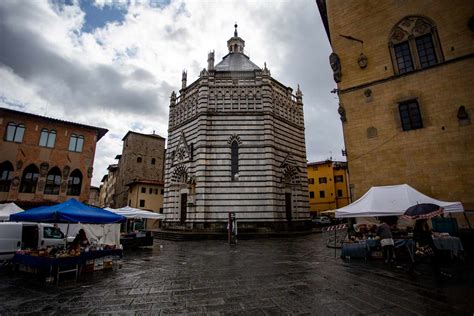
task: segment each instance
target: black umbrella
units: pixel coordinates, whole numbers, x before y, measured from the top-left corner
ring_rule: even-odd
[[[403,217],[416,220],[419,219],[429,219],[439,215],[442,214],[444,209],[438,205],[429,203],[423,203],[412,206],[406,210],[403,216]]]

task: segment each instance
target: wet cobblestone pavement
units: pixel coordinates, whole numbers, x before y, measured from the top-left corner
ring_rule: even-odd
[[[237,246],[230,246],[222,241],[205,241],[175,242],[156,240],[153,249],[126,252],[120,271],[107,273],[98,272],[75,283],[71,281],[62,283],[58,286],[47,285],[26,274],[14,274],[4,271],[0,272],[0,315],[28,313],[41,314],[83,314],[160,315],[184,314],[221,315],[382,315],[474,315],[474,268],[466,264],[456,271],[451,279],[435,284],[428,270],[422,270],[416,280],[411,279],[402,269],[390,268],[380,261],[345,261],[334,257],[334,250],[325,247],[325,235],[312,235],[304,237],[280,239],[239,241]]]

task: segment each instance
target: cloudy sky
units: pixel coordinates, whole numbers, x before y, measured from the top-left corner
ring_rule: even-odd
[[[336,87],[328,61],[330,47],[314,0],[229,1],[219,0],[188,1],[176,0],[116,0],[89,1],[79,0],[1,0],[0,8],[0,106],[33,113],[108,128],[110,132],[98,142],[94,170],[93,185],[98,185],[109,164],[114,163],[115,155],[121,153],[121,139],[128,130],[146,133],[155,132],[167,138],[169,95],[180,87],[182,69],[188,70],[188,84],[197,79],[200,70],[207,66],[207,51],[215,50],[217,64],[227,52],[226,42],[233,34],[233,24],[237,21],[239,34],[246,42],[246,50],[253,62],[262,67],[265,61],[275,79],[294,88],[299,84],[303,92],[308,161],[325,160],[331,155],[335,159],[340,159],[343,146],[342,130],[337,111],[337,98],[329,92]]]

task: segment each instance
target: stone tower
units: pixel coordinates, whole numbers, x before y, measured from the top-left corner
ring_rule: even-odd
[[[309,208],[307,184],[302,92],[298,89],[294,96],[292,89],[272,78],[266,66],[262,69],[255,65],[244,52],[245,41],[239,37],[236,24],[234,35],[227,42],[229,53],[214,67],[214,51],[210,52],[208,58],[208,68],[201,71],[199,78],[188,86],[183,85],[178,95],[173,91],[170,100],[168,145],[165,164],[165,191],[164,212],[166,216],[164,227],[171,228],[177,226],[188,229],[203,230],[226,230],[228,212],[235,212],[241,230],[263,228],[281,230],[306,228],[309,223]]]

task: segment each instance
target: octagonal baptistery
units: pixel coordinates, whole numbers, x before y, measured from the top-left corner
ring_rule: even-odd
[[[166,153],[164,213],[166,217],[162,228],[172,228],[213,231],[226,230],[229,212],[235,212],[239,231],[271,230],[276,231],[305,229],[309,227],[309,203],[308,198],[302,93],[299,88],[294,96],[291,89],[272,78],[266,66],[262,69],[253,63],[244,53],[244,40],[238,36],[236,28],[233,37],[228,40],[229,53],[214,67],[214,51],[208,54],[208,68],[201,71],[199,79],[187,86],[186,81],[187,74],[183,71],[182,86],[178,96],[172,91],[169,112],[168,148]]]

